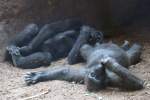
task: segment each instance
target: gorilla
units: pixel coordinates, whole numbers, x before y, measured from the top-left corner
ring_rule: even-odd
[[[101,90],[109,86],[114,87],[118,87],[122,89],[129,90],[138,90],[143,88],[144,86],[143,87],[144,82],[143,81],[132,74],[130,72],[128,69],[130,65],[136,64],[140,59],[142,48],[139,44],[135,43],[131,47],[128,41],[124,41],[126,42],[120,47],[117,45],[113,43],[101,43],[103,44],[97,43],[94,46],[87,44],[82,45],[79,51],[81,55],[86,62],[86,66],[85,67],[77,68],[64,66],[58,67],[53,67],[46,71],[32,72],[27,73],[24,78],[27,85],[31,85],[40,82],[51,80],[64,80],[70,82],[74,82],[82,84],[85,84],[88,91],[96,91]]]
[[[8,61],[12,61],[14,65],[15,66],[21,68],[36,68],[42,66],[47,66],[52,62],[50,61],[55,61],[61,58],[67,57],[68,55],[68,63],[70,64],[74,64],[78,62],[83,60],[80,56],[79,51],[80,47],[84,44],[87,43],[91,45],[95,44],[97,42],[101,43],[103,39],[103,34],[95,29],[88,26],[82,25],[82,24],[79,20],[73,19],[66,19],[66,20],[54,22],[49,24],[47,24],[44,26],[39,30],[38,26],[35,24],[30,24],[21,32],[11,40],[6,48],[5,60]]]

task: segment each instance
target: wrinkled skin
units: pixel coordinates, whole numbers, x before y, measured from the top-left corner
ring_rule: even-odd
[[[84,83],[86,86],[87,90],[92,91],[97,91],[103,89],[108,86],[112,86],[122,88],[122,89],[135,90],[142,89],[143,87],[143,81],[138,78],[130,73],[127,68],[131,65],[136,63],[140,60],[141,50],[141,46],[137,44],[134,44],[130,47],[128,42],[127,41],[120,47],[115,44],[111,43],[106,43],[100,44],[98,43],[94,46],[89,45],[87,44],[83,45],[80,49],[80,53],[82,57],[86,60],[87,64],[87,66],[79,69],[68,67],[58,67],[50,68],[49,70],[40,72],[33,72],[26,74],[25,78],[25,82],[29,85],[44,81],[53,80],[57,80],[74,81],[78,83]]]

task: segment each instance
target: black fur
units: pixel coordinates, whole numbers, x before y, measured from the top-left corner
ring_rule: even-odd
[[[6,58],[12,58],[13,62],[15,61],[16,62],[15,66],[22,68],[35,68],[39,67],[43,65],[49,65],[51,61],[57,60],[61,58],[66,57],[68,56],[68,59],[69,63],[77,63],[77,61],[72,62],[74,61],[71,59],[77,59],[77,57],[80,57],[78,44],[80,46],[81,46],[86,43],[94,44],[96,42],[101,42],[103,38],[103,37],[102,33],[97,31],[94,29],[87,26],[80,27],[82,26],[82,25],[80,21],[76,20],[67,19],[63,21],[58,21],[50,24],[46,24],[43,28],[41,28],[38,33],[38,29],[36,25],[29,25],[19,34],[12,40],[14,42],[10,42],[8,46],[6,47],[10,48],[6,50]],[[19,56],[14,53],[17,49],[20,53],[20,56]],[[46,57],[44,52],[49,53]],[[47,61],[47,63],[46,64],[42,64],[42,62],[44,62]],[[34,62],[34,63],[30,63],[32,62]],[[81,27],[81,32],[80,30]],[[40,54],[39,56],[37,55]],[[36,59],[37,61],[34,60]],[[14,48],[14,52],[13,51]]]
[[[79,69],[69,67],[65,67],[51,68],[49,70],[40,72],[32,72],[26,75],[25,78],[25,82],[29,85],[34,84],[38,82],[52,80],[59,80],[74,81],[80,83],[85,83],[88,90],[91,91],[95,91],[103,89],[107,86],[112,86],[119,87],[123,89],[136,90],[143,88],[143,81],[138,78],[130,73],[127,68],[131,65],[138,61],[140,59],[141,51],[141,46],[137,44],[135,44],[130,48],[127,43],[120,47],[115,44],[111,43],[106,43],[100,44],[98,43],[94,46],[93,46],[86,44],[82,46],[81,45],[80,52],[82,56],[87,62],[87,66]],[[124,50],[124,47],[127,47],[128,50]]]

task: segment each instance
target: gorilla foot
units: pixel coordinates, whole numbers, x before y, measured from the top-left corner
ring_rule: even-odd
[[[28,85],[36,84],[39,80],[40,76],[40,73],[38,72],[29,72],[31,73],[27,73],[24,77],[25,83]]]
[[[9,54],[14,55],[18,56],[16,55],[21,56],[19,49],[20,49],[20,48],[13,45],[6,47],[6,49],[9,53]]]
[[[21,57],[23,56],[21,55],[19,50],[20,48],[13,45],[10,46],[6,47],[6,49],[11,56],[13,63],[14,66],[17,66],[17,60]]]

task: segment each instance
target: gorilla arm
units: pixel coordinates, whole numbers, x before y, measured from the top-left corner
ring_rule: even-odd
[[[122,80],[121,83],[121,87],[128,90],[136,90],[144,88],[143,87],[144,82],[140,79],[135,76],[129,72],[129,70],[121,65],[113,59],[111,58],[106,58],[106,60],[105,58],[103,62],[102,60],[102,62],[106,68],[107,68],[111,71],[118,75],[121,79]],[[119,82],[118,84],[120,84]]]

